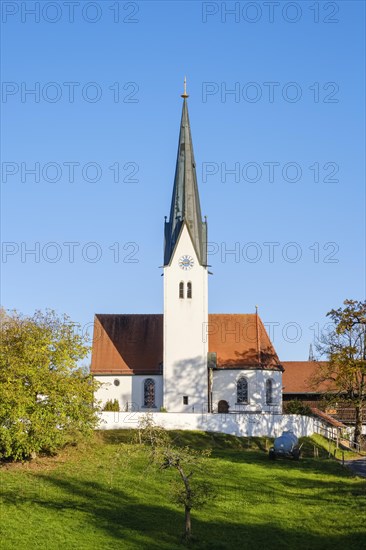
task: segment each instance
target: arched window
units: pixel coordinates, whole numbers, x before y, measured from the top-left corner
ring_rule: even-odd
[[[185,283],[181,282],[179,284],[179,298],[182,299],[184,298],[184,284]]]
[[[144,407],[146,407],[150,408],[155,407],[155,382],[153,379],[149,378],[144,381]]]
[[[248,403],[248,382],[246,378],[242,377],[237,381],[237,403],[241,403],[244,404]]]
[[[267,379],[266,382],[266,404],[268,405],[272,404],[273,400],[273,384],[271,379]]]
[[[187,284],[187,298],[190,299],[192,298],[192,284],[193,283],[189,282]]]

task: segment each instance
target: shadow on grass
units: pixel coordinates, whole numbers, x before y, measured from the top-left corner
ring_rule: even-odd
[[[262,437],[240,437],[221,433],[178,430],[172,430],[168,432],[175,445],[183,447],[190,446],[196,450],[211,449],[211,459],[217,458],[232,463],[254,464],[272,471],[301,471],[342,476],[346,478],[354,475],[349,469],[342,467],[338,461],[329,458],[329,454],[323,445],[309,437],[301,438],[302,450],[302,458],[298,462],[290,458],[278,459],[274,462],[269,460],[268,451],[273,443],[273,439]],[[136,442],[136,430],[112,430],[100,431],[98,436],[103,442],[113,445]]]
[[[169,430],[168,433],[172,441],[179,447],[190,446],[195,449],[210,449],[214,452],[218,450],[256,451],[267,452],[273,442],[270,438],[260,437],[253,437],[249,438],[221,433],[179,430]],[[137,430],[109,430],[97,432],[99,438],[106,443],[111,444],[123,444],[136,442]]]
[[[138,548],[157,550],[163,548],[174,548],[176,544],[175,528],[178,532],[182,529],[182,516],[176,511],[160,505],[148,505],[141,503],[135,498],[120,489],[109,489],[100,483],[70,478],[61,478],[51,475],[34,476],[39,479],[43,486],[42,494],[29,499],[13,492],[3,492],[4,503],[20,505],[24,504],[27,500],[38,506],[43,507],[47,513],[54,511],[62,522],[62,513],[69,510],[82,513],[84,521],[91,523],[94,528],[107,534],[121,543],[121,549],[124,543],[136,544]],[[165,523],[170,526],[168,530],[162,528]],[[46,489],[49,489],[50,496],[45,495]],[[154,503],[154,495],[152,494],[151,499]]]
[[[183,512],[154,502],[154,494],[150,495],[152,504],[142,503],[121,489],[109,489],[97,482],[81,481],[77,479],[41,475],[42,482],[47,484],[54,498],[41,496],[32,499],[32,504],[43,507],[46,512],[54,511],[62,522],[62,512],[70,510],[83,513],[83,521],[91,523],[93,529],[103,532],[116,541],[116,548],[133,547],[143,550],[172,550],[183,547],[179,535],[183,526]],[[209,550],[226,550],[268,547],[274,548],[321,549],[352,549],[361,548],[364,540],[365,533],[342,535],[337,532],[337,526],[331,531],[321,534],[314,534],[304,529],[301,519],[297,523],[292,520],[291,527],[282,527],[280,518],[271,518],[270,501],[267,515],[253,522],[252,510],[244,506],[239,522],[231,519],[230,509],[225,518],[219,515],[214,519],[203,519],[193,513],[193,527],[195,539],[191,546],[196,549]],[[5,502],[15,504],[24,503],[27,499],[11,492],[4,492]],[[82,541],[82,534],[78,533],[72,542],[76,545],[78,540]]]

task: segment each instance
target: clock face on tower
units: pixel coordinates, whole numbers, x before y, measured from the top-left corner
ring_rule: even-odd
[[[192,268],[194,265],[194,261],[192,257],[188,255],[184,255],[180,257],[178,261],[179,267],[184,270],[188,270]]]

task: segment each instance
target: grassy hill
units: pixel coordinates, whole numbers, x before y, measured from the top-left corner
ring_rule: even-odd
[[[171,550],[184,548],[180,538],[183,528],[183,510],[169,500],[169,483],[175,473],[154,470],[147,467],[146,456],[139,447],[131,444],[131,431],[97,432],[91,442],[77,448],[66,449],[58,457],[38,459],[28,464],[3,465],[0,471],[0,485],[2,494],[1,523],[2,550],[35,548],[42,549],[76,549]],[[320,440],[304,439],[305,457],[299,461],[283,460],[269,461],[265,448],[270,443],[260,438],[248,439],[225,435],[194,432],[174,432],[182,445],[189,444],[196,448],[213,448],[213,453],[208,461],[207,478],[214,483],[218,491],[216,499],[201,510],[192,512],[192,526],[195,539],[193,548],[209,550],[258,548],[335,549],[360,549],[366,539],[366,481],[353,476],[334,460],[329,460]],[[313,445],[319,446],[319,458],[313,458]]]

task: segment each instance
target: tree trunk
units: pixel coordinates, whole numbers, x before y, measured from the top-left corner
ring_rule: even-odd
[[[188,539],[191,537],[191,515],[190,513],[191,509],[187,506],[185,506],[185,538]]]
[[[362,405],[360,404],[356,404],[355,407],[356,417],[355,421],[354,442],[355,443],[357,448],[360,449],[361,442],[362,428]]]
[[[192,471],[187,477],[178,461],[175,466],[177,469],[184,483],[186,496],[185,511],[185,538],[188,539],[191,537],[191,514],[190,516],[191,506],[189,505],[191,502],[191,496],[192,494],[189,479],[192,474]]]

